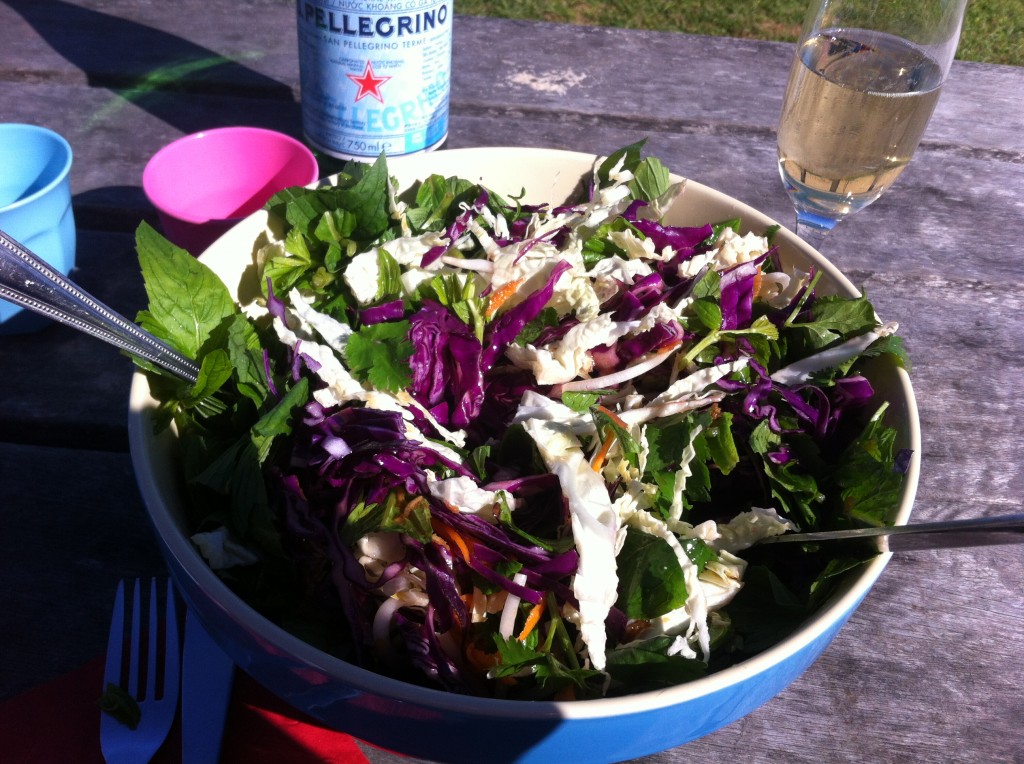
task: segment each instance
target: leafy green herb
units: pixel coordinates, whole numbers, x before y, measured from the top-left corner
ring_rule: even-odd
[[[408,363],[414,349],[408,338],[409,322],[404,320],[376,324],[362,327],[350,337],[344,353],[349,367],[357,377],[370,382],[374,387],[391,392],[397,392],[407,387],[411,381],[411,374]]]
[[[217,276],[190,254],[168,242],[146,223],[142,223],[136,231],[136,245],[149,301],[149,309],[139,313],[137,321],[145,328],[191,358],[199,359],[199,352],[217,326],[227,317],[236,313],[238,309],[230,293]]]
[[[843,511],[852,518],[876,526],[892,522],[889,513],[897,504],[903,476],[893,469],[896,433],[894,429],[885,425],[884,416],[888,404],[884,404],[874,415],[859,437],[846,448],[832,477],[841,494]]]
[[[627,183],[635,198],[646,201],[656,200],[670,188],[671,182],[668,169],[656,158],[650,157],[644,159],[639,163],[634,171],[634,179]]]
[[[651,619],[683,606],[687,598],[687,590],[682,569],[673,549],[664,539],[630,527],[618,556],[619,583],[617,605],[630,619]]]
[[[613,416],[606,410],[599,406],[595,406],[590,410],[599,434],[609,432],[613,434],[619,445],[627,462],[634,468],[638,468],[642,448],[634,436]]]
[[[612,391],[606,390],[597,390],[595,391],[566,391],[562,393],[561,398],[562,403],[571,409],[579,413],[584,413],[590,411],[598,402],[602,397]]]
[[[607,670],[615,684],[625,688],[629,688],[629,692],[647,691],[672,686],[699,678],[707,673],[707,668],[702,661],[678,655],[669,656],[667,652],[675,637],[661,636],[626,648],[614,650],[607,654]]]
[[[516,338],[515,343],[520,346],[532,343],[546,328],[557,326],[558,322],[558,315],[556,310],[550,307],[546,307],[540,312],[536,318],[526,324],[523,329]]]
[[[471,276],[462,277],[457,274],[444,274],[434,277],[428,284],[439,303],[447,307],[466,324],[474,329],[474,333],[478,340],[483,340],[487,300],[476,295],[475,284]]]
[[[383,246],[377,249],[378,285],[375,300],[380,301],[401,296],[402,292],[401,273],[400,266]]]
[[[732,432],[733,413],[722,412],[715,418],[710,427],[704,430],[703,434],[712,459],[723,475],[728,475],[739,463],[740,459]]]

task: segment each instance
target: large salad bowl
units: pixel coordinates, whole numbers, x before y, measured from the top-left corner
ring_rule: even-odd
[[[743,662],[694,681],[659,691],[598,700],[567,702],[530,702],[471,697],[416,686],[381,676],[328,655],[267,620],[231,591],[207,565],[186,536],[184,496],[178,484],[173,434],[155,434],[151,415],[156,405],[145,376],[139,372],[132,383],[130,409],[131,452],[140,489],[172,576],[186,604],[241,669],[285,701],[336,729],[396,752],[432,760],[548,762],[563,758],[583,762],[620,761],[675,747],[727,725],[768,701],[798,677],[823,652],[883,571],[889,555],[882,553],[850,575],[817,613],[783,641]],[[568,198],[593,167],[594,156],[554,150],[485,148],[449,151],[392,160],[388,165],[403,187],[432,173],[460,176],[513,196],[526,189],[526,202],[557,202]],[[918,417],[912,389],[904,369],[883,361],[870,372],[877,396],[889,403],[887,417],[901,434],[900,446],[913,452],[893,522],[901,525],[909,519],[917,482],[920,449]],[[248,267],[267,213],[259,212],[243,221],[209,248],[202,258],[243,301],[257,290]],[[774,221],[734,199],[690,180],[666,220],[677,226],[741,217],[747,230],[764,231]],[[854,297],[857,289],[824,257],[784,228],[777,235],[784,260],[813,265],[824,274],[821,288]]]

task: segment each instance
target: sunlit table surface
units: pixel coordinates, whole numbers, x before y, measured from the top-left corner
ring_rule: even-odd
[[[913,518],[924,521],[1019,511],[1024,479],[1019,464],[1024,447],[1024,243],[1024,69],[957,62],[919,152],[890,193],[837,228],[825,252],[871,297],[882,317],[899,321],[911,358],[923,432],[923,470]],[[143,166],[153,151],[182,134],[229,124],[259,125],[301,136],[294,3],[289,0],[147,2],[143,0],[10,0],[0,3],[0,120],[43,124],[65,135],[73,147],[72,191],[78,230],[77,282],[126,316],[135,316],[145,298],[133,248],[133,231],[142,219],[156,220],[139,186]],[[1024,615],[1024,550],[1018,546],[906,553],[893,558],[879,582],[821,659],[785,691],[748,716],[718,732],[644,762],[1024,762]],[[788,225],[792,215],[776,171],[775,127],[793,46],[787,44],[456,16],[449,147],[537,146],[604,154],[646,136],[649,150],[675,171],[735,196]],[[29,336],[0,337],[0,699],[13,697],[103,652],[111,597],[118,579],[164,570],[131,471],[125,428],[131,362],[107,346],[55,325]],[[370,751],[373,760],[394,761],[390,755]]]

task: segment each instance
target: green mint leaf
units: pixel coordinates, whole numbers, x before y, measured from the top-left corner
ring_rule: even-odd
[[[412,380],[411,372],[408,361],[414,349],[408,338],[410,323],[405,320],[383,323],[362,327],[350,337],[345,350],[345,358],[350,369],[358,378],[369,381],[375,388],[390,392],[397,392],[408,387]]]
[[[584,413],[589,411],[598,403],[602,396],[609,394],[611,390],[596,390],[594,391],[567,391],[562,393],[561,398],[561,402],[569,408],[578,413]]]
[[[240,393],[250,399],[258,409],[262,408],[269,391],[263,357],[263,349],[259,338],[254,328],[245,316],[239,314],[226,324],[227,336],[224,343],[236,376],[236,382]]]
[[[260,465],[265,462],[274,441],[278,436],[291,434],[292,428],[292,417],[295,410],[309,402],[309,383],[307,378],[301,378],[297,383],[293,385],[273,408],[258,420],[251,430],[250,435],[253,444],[256,448]]]
[[[559,322],[559,318],[556,310],[550,307],[546,307],[532,320],[527,323],[514,340],[515,344],[522,346],[534,342],[546,328],[557,326]]]
[[[389,178],[385,156],[381,154],[354,185],[339,191],[340,206],[348,210],[358,219],[352,233],[352,237],[363,242],[373,241],[389,227],[390,221]]]
[[[487,467],[487,463],[491,456],[492,446],[487,444],[478,446],[471,451],[468,462],[472,465],[475,475],[482,481],[486,481],[488,474]]]
[[[810,314],[810,320],[792,323],[787,331],[799,339],[800,345],[796,348],[801,354],[808,355],[849,338],[862,334],[874,328],[877,324],[874,309],[865,297],[852,299],[835,296],[818,297],[814,302]]]
[[[402,292],[401,269],[397,261],[381,246],[377,251],[378,281],[378,286],[375,299],[379,301],[400,296]]]
[[[250,439],[240,451],[231,478],[229,489],[229,526],[236,532],[243,543],[252,543],[274,555],[281,554],[281,540],[267,494],[257,446]]]
[[[197,358],[200,349],[223,319],[237,312],[236,304],[227,288],[209,268],[184,250],[173,245],[146,223],[142,223],[136,231],[136,244],[149,302],[149,309],[139,314],[139,322],[147,329],[191,358]]]
[[[728,475],[740,461],[739,456],[732,432],[732,425],[733,415],[728,412],[722,412],[702,434],[712,458],[723,475]]]
[[[782,441],[780,435],[771,430],[768,419],[762,419],[750,434],[749,441],[752,450],[759,455],[763,455],[777,449]]]
[[[607,222],[603,223],[590,235],[585,237],[582,253],[585,266],[588,270],[605,258],[613,256],[628,257],[626,251],[611,240],[610,234],[631,230],[637,233],[638,237],[643,238],[642,234],[636,231],[635,227],[628,221],[621,217],[617,217]]]
[[[701,539],[697,538],[690,538],[688,539],[680,539],[680,543],[689,558],[697,568],[699,572],[703,572],[707,564],[718,560],[718,555],[713,548]]]
[[[802,472],[797,462],[791,461],[781,465],[777,465],[766,457],[763,461],[764,472],[767,477],[772,496],[778,501],[781,514],[795,520],[808,527],[814,527],[817,522],[817,507],[820,503],[822,496],[814,476]]]
[[[641,151],[646,142],[646,138],[634,143],[619,149],[607,157],[598,168],[597,175],[599,183],[602,187],[610,183],[610,172],[624,159],[622,168],[633,172],[641,162]]]
[[[812,603],[819,603],[833,591],[840,578],[846,573],[862,566],[870,559],[877,555],[873,552],[867,552],[859,557],[841,557],[830,560],[825,567],[812,582],[809,589]]]
[[[772,570],[762,565],[750,565],[744,574],[744,585],[733,601],[726,607],[745,654],[753,654],[776,644],[807,618],[807,606]]]
[[[721,328],[722,320],[723,316],[721,308],[716,299],[707,297],[695,299],[689,307],[703,327],[709,330],[717,330]]]
[[[354,256],[356,248],[351,238],[357,227],[358,218],[352,211],[345,209],[329,209],[324,211],[316,222],[314,233],[316,239],[325,242],[333,242],[343,246],[347,249],[349,256]]]
[[[195,384],[182,401],[182,405],[188,408],[202,407],[204,402],[209,402],[217,393],[231,378],[234,372],[234,368],[229,354],[226,350],[216,349],[205,354]],[[214,408],[221,408],[223,404],[213,403]]]
[[[476,296],[476,286],[472,277],[455,274],[445,274],[434,277],[429,283],[428,288],[432,290],[438,302],[446,307],[464,323],[473,328],[476,338],[482,341],[484,329],[487,300]]]
[[[695,299],[708,298],[715,300],[720,300],[720,286],[721,278],[720,273],[709,268],[693,287],[692,295]]]
[[[631,693],[675,686],[704,676],[708,669],[702,661],[678,655],[668,656],[668,648],[676,638],[669,636],[661,636],[629,647],[610,651],[607,656],[607,671],[612,678],[613,689],[620,687]]]
[[[723,231],[728,228],[738,234],[740,233],[742,224],[742,219],[737,217],[712,224],[712,234],[707,243],[712,244],[718,239]]]
[[[617,605],[630,619],[648,619],[660,616],[684,605],[687,598],[687,590],[683,572],[672,548],[664,539],[633,528],[628,528],[625,540],[617,558],[619,577]]]
[[[633,198],[647,201],[652,201],[657,199],[668,190],[671,185],[668,169],[657,158],[649,157],[644,159],[639,163],[634,171],[634,179],[628,184],[633,194]]]
[[[463,201],[473,202],[479,194],[479,187],[466,180],[452,177],[448,178],[434,174],[421,183],[416,192],[414,205],[407,209],[406,216],[410,225],[415,231],[440,230],[446,227],[449,218],[460,211],[457,206]]]

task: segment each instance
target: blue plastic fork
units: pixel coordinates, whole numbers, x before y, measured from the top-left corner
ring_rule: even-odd
[[[125,623],[125,583],[120,581],[116,594],[107,651],[104,686],[112,684],[122,688],[137,702],[142,716],[134,729],[108,713],[101,713],[101,748],[107,764],[140,764],[150,761],[166,739],[175,716],[178,704],[181,660],[176,602],[171,582],[167,583],[164,617],[160,617],[156,579],[150,585],[146,647],[143,653],[143,613],[141,603],[142,582],[135,582],[132,604],[127,676],[124,671]],[[146,661],[144,673],[142,662],[144,657]]]

